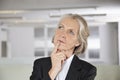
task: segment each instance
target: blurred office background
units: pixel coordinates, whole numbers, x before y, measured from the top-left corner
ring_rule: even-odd
[[[120,78],[118,75],[120,72],[120,66],[119,68],[120,62],[120,11],[119,0],[66,0],[68,1],[62,0],[0,0],[0,80],[10,80],[9,77],[3,77],[6,76],[15,76],[11,74],[16,74],[16,77],[11,77],[11,80],[19,80],[19,79],[17,73],[20,74],[24,75],[20,80],[24,80],[29,79],[28,74],[30,77],[32,70],[33,61],[38,58],[46,57],[50,56],[52,50],[54,46],[51,41],[54,34],[54,31],[57,27],[58,22],[61,16],[68,13],[79,14],[81,15],[87,20],[90,32],[90,36],[88,40],[88,47],[85,53],[86,54],[82,54],[78,55],[81,59],[85,60],[97,66],[99,71],[101,71],[101,73],[98,72],[98,76],[96,80],[120,80]],[[107,70],[113,72],[107,73],[106,72]],[[107,76],[103,75],[105,74],[109,74]],[[106,76],[103,79],[102,76]],[[112,78],[108,77],[112,76]],[[108,66],[105,65],[110,65]]]

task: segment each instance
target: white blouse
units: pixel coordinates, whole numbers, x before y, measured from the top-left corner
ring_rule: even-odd
[[[62,67],[62,69],[58,74],[56,78],[56,80],[65,80],[66,77],[69,69],[74,56],[73,54],[72,56],[67,59],[64,63]]]

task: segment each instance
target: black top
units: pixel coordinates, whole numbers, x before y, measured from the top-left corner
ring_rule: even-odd
[[[75,55],[70,66],[68,73],[65,80],[94,80],[94,79],[96,75],[96,71],[97,71],[95,66],[94,66],[89,63],[79,59],[76,55]],[[43,58],[35,60],[32,74],[30,77],[30,80],[51,80],[48,74],[49,71],[51,67],[51,61],[50,57],[46,57],[48,58]]]

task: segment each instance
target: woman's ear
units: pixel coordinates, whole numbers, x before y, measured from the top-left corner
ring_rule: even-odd
[[[78,41],[77,41],[76,42],[75,46],[78,46],[82,43]]]
[[[54,42],[54,37],[53,35],[52,42],[53,44]]]

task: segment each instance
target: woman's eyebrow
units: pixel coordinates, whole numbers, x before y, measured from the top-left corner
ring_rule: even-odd
[[[75,30],[70,28],[69,30],[75,32]]]
[[[74,31],[73,29],[69,29],[69,30]]]
[[[64,25],[63,24],[59,24],[59,26],[63,26],[64,28]]]

